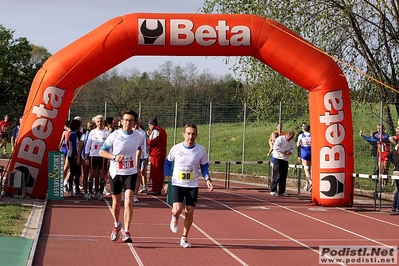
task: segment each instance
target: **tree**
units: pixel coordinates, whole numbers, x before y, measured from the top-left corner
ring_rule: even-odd
[[[205,0],[202,10],[207,13],[242,13],[255,14],[276,20],[290,28],[324,51],[346,63],[342,67],[347,77],[354,96],[359,97],[357,93],[367,88],[367,90],[374,90],[384,104],[390,99],[394,100],[397,112],[399,115],[399,85],[397,75],[398,71],[399,37],[399,2],[391,0],[276,0],[256,1],[252,0]],[[239,61],[241,72],[250,77],[258,77],[257,82],[268,84],[269,79],[262,78],[268,70],[259,66],[259,62],[251,58],[244,58]],[[388,125],[393,131],[393,122],[387,107],[385,112]],[[363,77],[357,73],[353,72],[354,68],[367,74],[380,82]],[[263,93],[271,93],[264,89]]]
[[[36,46],[29,43],[27,39],[22,37],[15,39],[13,37],[14,31],[7,29],[0,25],[0,107],[0,112],[4,114],[6,113],[15,119],[23,114],[26,101],[32,81],[37,72],[50,55],[45,48]]]

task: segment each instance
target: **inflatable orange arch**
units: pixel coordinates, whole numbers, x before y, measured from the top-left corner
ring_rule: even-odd
[[[33,197],[44,198],[47,191],[48,152],[57,151],[64,124],[76,89],[125,60],[135,55],[194,56],[253,56],[300,86],[309,91],[310,124],[312,125],[312,168],[313,184],[312,199],[315,204],[326,206],[347,206],[353,203],[353,183],[352,174],[354,169],[352,123],[352,118],[348,85],[346,79],[341,70],[333,60],[287,28],[277,22],[254,15],[238,14],[183,14],[135,13],[114,18],[105,23],[61,50],[49,58],[37,74],[32,84],[26,105],[19,140],[11,159],[10,169],[17,169],[27,174],[26,193]],[[6,193],[14,189],[6,186]]]

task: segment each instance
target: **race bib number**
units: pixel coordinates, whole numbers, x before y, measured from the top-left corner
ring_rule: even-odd
[[[125,160],[127,161],[123,161],[118,163],[119,169],[127,169],[134,168],[134,165],[133,160]]]
[[[187,181],[194,180],[194,172],[189,170],[179,170],[178,175],[178,179],[183,181]]]

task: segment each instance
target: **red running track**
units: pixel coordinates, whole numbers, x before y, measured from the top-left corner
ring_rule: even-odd
[[[106,203],[94,200],[88,202],[79,197],[67,198],[63,201],[49,201],[47,207],[33,265],[115,265],[319,265],[319,246],[397,246],[399,236],[399,216],[390,216],[390,207],[386,205],[382,212],[364,211],[357,210],[371,210],[372,206],[356,204],[351,209],[316,206],[309,205],[310,195],[298,197],[293,190],[289,197],[272,197],[266,190],[246,189],[233,190],[218,188],[210,194],[206,191],[205,184],[201,182],[200,197],[195,212],[193,225],[189,235],[189,240],[193,247],[184,249],[178,245],[182,231],[183,219],[179,221],[180,230],[174,235],[169,228],[171,210],[164,195],[156,197],[139,194],[140,203],[135,203],[133,219],[130,227],[133,239],[133,244],[109,241],[113,221],[110,210],[111,198],[106,196]],[[222,182],[214,181],[214,184],[222,186]]]

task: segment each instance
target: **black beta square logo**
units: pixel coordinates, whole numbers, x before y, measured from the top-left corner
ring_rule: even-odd
[[[166,40],[165,33],[165,20],[163,19],[138,19],[138,25],[139,29],[138,34],[138,45],[165,45],[165,38]]]

